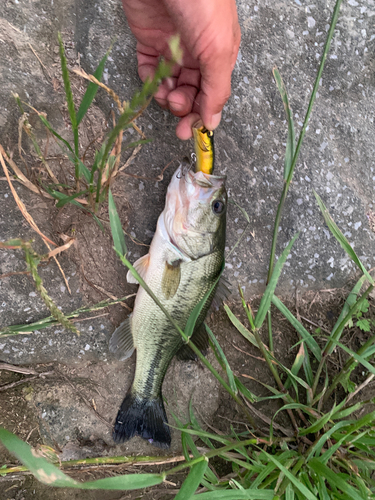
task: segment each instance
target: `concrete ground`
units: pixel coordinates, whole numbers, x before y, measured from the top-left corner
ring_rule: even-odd
[[[315,201],[313,189],[321,196],[329,211],[368,269],[374,266],[374,223],[375,155],[374,130],[375,86],[374,27],[375,6],[373,0],[344,1],[312,116],[279,229],[278,255],[297,230],[301,232],[280,279],[278,294],[285,297],[301,292],[341,288],[358,273],[356,268],[330,234]],[[283,166],[287,128],[282,103],[271,73],[276,64],[287,87],[298,136],[308,104],[333,9],[334,1],[237,1],[242,33],[241,47],[232,78],[232,95],[224,109],[223,120],[215,135],[218,172],[227,174],[228,195],[248,213],[251,222],[243,239],[227,261],[225,274],[233,286],[235,304],[238,283],[250,300],[264,291],[274,219],[283,183]],[[0,423],[26,438],[31,428],[23,420],[32,422],[38,430],[35,442],[45,442],[62,451],[64,459],[103,454],[157,454],[157,450],[136,438],[124,447],[114,447],[109,431],[122,398],[130,384],[134,367],[134,357],[123,364],[108,353],[108,336],[130,310],[114,305],[102,316],[76,323],[82,335],[78,336],[58,326],[23,335],[0,338],[0,361],[14,365],[37,366],[38,371],[55,371],[49,378],[28,384],[15,393],[14,426],[4,414]],[[126,24],[120,1],[56,0],[5,0],[0,16],[0,144],[10,153],[21,169],[25,167],[18,153],[18,122],[20,115],[11,93],[16,91],[25,102],[46,113],[51,123],[65,137],[69,137],[60,70],[56,34],[61,30],[70,67],[81,65],[88,73],[93,71],[116,35],[114,46],[106,66],[104,82],[127,100],[140,85],[136,68],[134,40]],[[44,233],[60,244],[59,235],[75,233],[76,245],[58,258],[71,288],[71,295],[61,274],[53,260],[39,270],[49,294],[63,311],[70,312],[85,304],[94,304],[111,296],[120,297],[136,292],[136,287],[126,284],[124,268],[114,254],[107,222],[104,234],[90,217],[69,208],[57,210],[52,203],[14,182],[19,197]],[[192,152],[193,142],[180,142],[174,133],[177,120],[153,102],[136,123],[152,142],[143,146],[116,184],[113,189],[121,220],[128,235],[129,258],[132,262],[145,253],[164,203],[167,186],[178,160]],[[0,327],[29,323],[50,315],[28,275],[12,273],[26,270],[22,251],[1,251],[0,256]],[[185,413],[191,395],[204,423],[211,421],[223,403],[216,382],[199,364],[172,362],[163,389],[171,410]],[[35,239],[34,248],[42,254],[48,250],[24,219],[1,172],[0,177],[0,241],[12,238]],[[83,144],[103,129],[113,105],[107,95],[99,90],[92,113],[83,124]],[[246,221],[237,206],[229,205],[227,247],[231,249],[246,228]],[[229,339],[247,349],[223,315],[212,319],[220,339],[230,347]],[[27,140],[22,141],[27,167],[37,173],[40,165]],[[29,115],[37,137],[46,145],[45,133],[34,114]],[[133,129],[126,131],[124,141],[130,142],[139,138]],[[73,89],[77,96],[82,93],[83,83],[76,78]],[[181,451],[178,436],[174,433],[172,453]],[[241,370],[245,360],[233,355],[236,370]],[[103,220],[109,220],[106,206],[99,212]],[[23,408],[21,417],[15,417],[17,405]],[[160,182],[156,178],[171,161]],[[49,155],[60,154],[51,144]],[[252,370],[262,370],[252,362]],[[286,341],[280,333],[280,346]],[[131,157],[128,151],[121,161]]]

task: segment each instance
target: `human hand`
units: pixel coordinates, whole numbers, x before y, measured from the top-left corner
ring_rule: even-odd
[[[142,81],[154,75],[160,56],[170,57],[168,42],[171,36],[176,33],[180,34],[183,53],[183,63],[174,67],[173,74],[162,83],[155,96],[156,101],[165,109],[169,109],[173,114],[181,118],[176,130],[176,135],[181,139],[186,140],[192,136],[191,128],[200,116],[207,129],[214,130],[220,122],[222,109],[231,94],[231,76],[237,57],[240,41],[240,33],[235,0],[122,0],[129,25],[137,40],[138,73]]]

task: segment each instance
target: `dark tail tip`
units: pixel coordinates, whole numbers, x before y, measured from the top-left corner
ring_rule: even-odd
[[[142,399],[135,395],[128,393],[123,401],[117,416],[112,436],[115,442],[119,444],[131,439],[134,435],[138,435],[147,440],[152,444],[163,449],[169,448],[171,443],[171,437],[170,430],[167,424],[167,418],[163,402],[161,396],[157,399],[147,400],[149,399]]]

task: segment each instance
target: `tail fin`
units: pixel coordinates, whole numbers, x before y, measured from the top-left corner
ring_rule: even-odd
[[[126,396],[122,403],[116,419],[113,432],[113,438],[116,443],[121,443],[130,439],[136,434],[147,440],[152,444],[160,448],[170,448],[171,438],[170,430],[167,424],[167,419],[165,410],[161,395],[156,399],[143,399],[129,392]]]

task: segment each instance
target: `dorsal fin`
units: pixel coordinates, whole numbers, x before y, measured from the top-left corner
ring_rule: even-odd
[[[133,266],[143,279],[145,278],[145,275],[148,268],[150,256],[148,253],[137,260],[133,265]],[[133,276],[130,271],[128,271],[127,276],[127,282],[130,283],[134,284],[138,284],[138,282]]]

